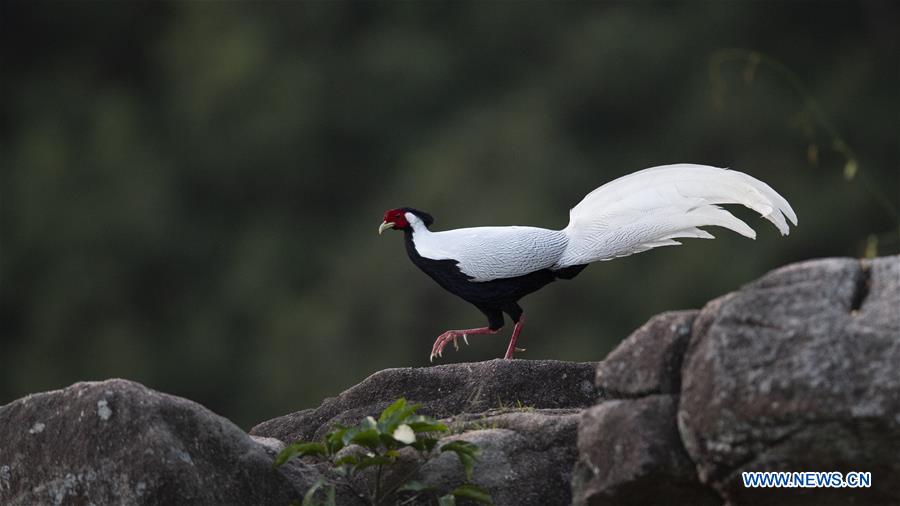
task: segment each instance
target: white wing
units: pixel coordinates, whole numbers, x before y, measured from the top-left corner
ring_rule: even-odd
[[[480,282],[519,276],[550,267],[556,263],[565,249],[567,240],[564,232],[532,227],[511,226],[507,227],[477,227],[438,232],[431,232],[423,228],[417,228],[413,236],[415,248],[421,256],[436,260],[452,259],[458,261],[458,266],[463,273],[473,278],[472,281]]]
[[[714,238],[711,234],[697,227],[713,225],[725,227],[750,238],[755,238],[755,232],[745,223],[715,204],[741,204],[758,212],[777,227],[784,236],[790,232],[785,217],[796,226],[797,218],[787,201],[765,183],[741,172],[701,165],[679,164],[650,168],[621,177],[594,190],[570,211],[570,222],[564,231],[569,240],[567,248],[554,268],[559,268],[622,257],[657,247],[680,244],[677,238]]]

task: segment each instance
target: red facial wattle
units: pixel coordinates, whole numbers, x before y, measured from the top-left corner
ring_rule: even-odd
[[[385,212],[384,217],[384,223],[392,223],[394,229],[399,229],[401,230],[407,228],[409,224],[405,217],[405,211],[402,209],[393,209]]]

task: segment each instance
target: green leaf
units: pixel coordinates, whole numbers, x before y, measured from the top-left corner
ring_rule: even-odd
[[[305,442],[295,442],[288,446],[279,453],[274,463],[274,467],[279,467],[288,461],[296,457],[302,457],[306,455],[325,455],[328,451],[325,445],[321,443]]]
[[[341,436],[341,445],[345,446],[349,445],[352,438],[360,431],[360,427],[352,427],[344,430]]]
[[[379,435],[379,439],[381,443],[384,447],[390,451],[394,451],[395,449],[403,446],[404,444],[394,439],[391,434],[381,432]]]
[[[407,403],[405,398],[401,397],[383,411],[380,416],[378,422],[385,422],[396,412],[406,407]]]
[[[405,398],[400,398],[382,412],[378,421],[378,426],[382,433],[393,434],[397,427],[408,417],[414,414],[421,406],[421,404],[408,405]]]
[[[334,466],[339,466],[348,465],[355,466],[359,464],[360,460],[359,456],[355,455],[346,455],[342,457],[337,459],[333,463]]]
[[[351,434],[349,430],[344,439],[346,444],[349,443],[357,444],[373,450],[377,449],[380,443],[379,432],[373,428],[369,429],[361,430],[353,434]]]
[[[397,489],[398,492],[410,491],[411,492],[420,492],[430,490],[434,488],[419,481],[413,480],[407,482]]]
[[[424,452],[430,452],[437,444],[438,440],[434,438],[418,438],[417,441],[410,445],[408,445],[412,447],[419,451]]]
[[[444,444],[441,448],[442,452],[448,451],[461,452],[475,456],[479,454],[481,450],[478,446],[470,442],[462,440],[455,440]]]
[[[377,455],[379,456],[363,457],[356,466],[357,471],[365,468],[377,465],[391,464],[395,460],[388,457]]]
[[[848,159],[844,167],[844,175],[845,179],[849,181],[853,179],[856,175],[858,171],[858,162],[854,159]]]
[[[302,506],[315,506],[314,499],[318,490],[326,486],[326,482],[321,478],[315,482],[305,494],[302,502]],[[326,506],[335,506],[335,489],[333,485],[328,485],[328,489],[326,493]]]
[[[471,479],[476,459],[472,456],[468,454],[462,453],[457,452],[457,456],[460,462],[463,467],[467,480]]]
[[[433,423],[423,422],[416,422],[408,424],[415,433],[444,432],[449,431],[448,427],[441,423],[437,422]]]
[[[870,259],[875,258],[878,254],[878,236],[874,234],[870,234],[867,239],[865,250],[864,257]]]
[[[477,445],[466,441],[456,440],[442,446],[440,450],[442,452],[451,451],[455,453],[464,469],[467,479],[471,479],[473,468],[480,450]]]
[[[343,441],[344,436],[349,429],[346,427],[339,425],[335,429],[326,435],[326,444],[330,454],[338,453],[345,445]]]
[[[368,416],[361,421],[358,426],[360,428],[363,430],[377,429],[377,424],[376,420],[372,417]]]
[[[447,494],[438,498],[438,506],[456,506],[455,496],[451,494]]]
[[[492,497],[486,490],[478,486],[471,484],[467,484],[456,487],[451,493],[455,497],[470,499],[484,504],[493,505]]]
[[[428,417],[417,415],[408,418],[405,422],[415,433],[432,432],[446,432],[449,430],[447,426]]]

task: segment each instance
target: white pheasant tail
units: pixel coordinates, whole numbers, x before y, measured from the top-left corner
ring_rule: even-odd
[[[681,238],[715,238],[700,226],[722,226],[752,239],[757,235],[747,224],[717,204],[740,204],[757,212],[776,226],[783,236],[789,233],[788,220],[796,226],[797,217],[788,202],[765,183],[741,172],[709,166],[689,164],[677,164],[649,168],[621,177],[595,189],[570,211],[570,222],[564,230],[567,240],[566,247],[552,268],[557,269],[626,256],[662,246],[679,245]]]

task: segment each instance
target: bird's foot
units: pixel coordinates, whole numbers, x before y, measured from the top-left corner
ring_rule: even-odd
[[[465,344],[468,345],[467,335],[488,334],[495,334],[502,329],[492,329],[485,327],[479,328],[463,330],[449,330],[440,335],[434,343],[430,356],[430,363],[436,357],[442,357],[442,353],[447,344],[452,342],[456,350],[459,350],[458,338],[462,338]]]
[[[467,334],[461,334],[455,331],[447,331],[440,335],[436,340],[433,346],[430,356],[431,363],[435,357],[442,357],[443,350],[449,342],[453,343],[455,349],[458,351],[459,347],[458,342],[458,337],[463,337],[465,343],[468,345]]]
[[[517,321],[512,334],[504,359],[512,359],[514,352],[518,352],[525,351],[525,349],[516,347],[516,342],[522,330],[525,321],[524,314],[521,314],[518,321]]]

